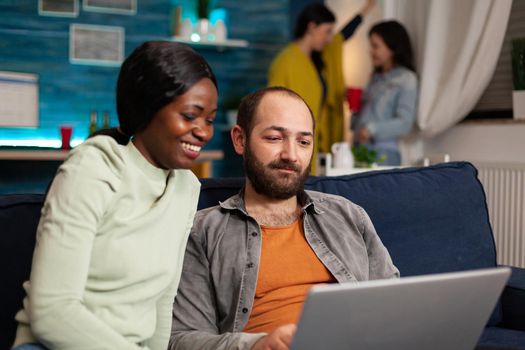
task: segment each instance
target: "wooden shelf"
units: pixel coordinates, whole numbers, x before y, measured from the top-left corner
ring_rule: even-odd
[[[236,39],[228,39],[224,41],[200,41],[196,42],[189,39],[177,37],[171,37],[172,41],[183,43],[194,47],[215,48],[219,50],[223,50],[227,48],[245,48],[249,45],[246,40]]]
[[[222,160],[224,157],[224,152],[221,150],[211,150],[207,151],[202,151],[200,155],[195,162],[200,163],[216,160]]]
[[[0,150],[0,160],[14,160],[37,161],[61,161],[65,159],[70,151],[64,150]]]
[[[67,156],[70,151],[64,150],[18,150],[15,149],[11,150],[0,150],[0,160],[13,160],[36,161],[63,161]],[[223,159],[224,155],[223,151],[219,150],[211,150],[207,151],[202,151],[196,162],[201,163]]]

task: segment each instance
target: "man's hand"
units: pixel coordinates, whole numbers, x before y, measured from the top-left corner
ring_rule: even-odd
[[[257,341],[254,345],[251,350],[286,350],[288,349],[296,330],[296,324],[287,324],[276,329],[271,333],[263,337]]]

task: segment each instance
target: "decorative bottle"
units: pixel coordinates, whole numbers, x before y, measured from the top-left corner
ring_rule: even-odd
[[[90,113],[90,120],[89,129],[89,133],[88,135],[90,136],[97,131],[98,128],[97,123],[97,119],[98,119],[96,110],[92,110]]]
[[[104,111],[103,114],[103,129],[109,129],[110,127],[110,115],[109,111]]]

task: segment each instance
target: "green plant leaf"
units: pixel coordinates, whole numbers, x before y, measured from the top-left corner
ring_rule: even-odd
[[[380,157],[378,157],[377,151],[369,149],[363,145],[352,146],[352,151],[354,158],[354,160],[356,167],[370,167],[374,163],[382,162],[386,160],[385,154]]]

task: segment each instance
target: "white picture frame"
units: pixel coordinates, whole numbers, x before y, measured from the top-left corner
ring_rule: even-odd
[[[74,18],[78,17],[79,13],[79,0],[38,0],[38,14],[41,16],[64,17]]]
[[[105,13],[127,15],[135,15],[137,11],[137,0],[84,0],[82,4],[84,11],[96,12]]]
[[[39,127],[39,76],[35,74],[14,72],[0,71],[0,127]]]
[[[125,30],[123,27],[113,26],[89,25],[81,24],[70,24],[70,40],[69,59],[72,64],[94,65],[103,66],[120,66],[124,58],[124,44]]]

